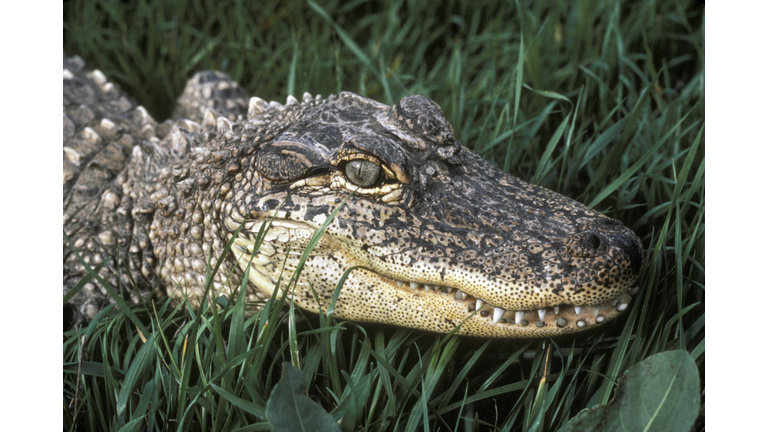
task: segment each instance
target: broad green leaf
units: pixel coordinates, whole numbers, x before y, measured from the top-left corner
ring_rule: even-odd
[[[284,362],[281,379],[273,390],[267,403],[267,418],[275,432],[308,432],[341,431],[340,427],[327,412],[323,409],[321,405],[309,398],[306,393],[308,387],[302,372],[287,362]]]
[[[629,432],[639,431],[668,432],[689,431],[698,415],[700,406],[699,377],[696,365],[692,357],[685,351],[671,351],[657,354],[630,368],[618,382],[615,398],[607,404],[590,409],[583,410],[562,427],[559,432],[595,432],[606,431]]]

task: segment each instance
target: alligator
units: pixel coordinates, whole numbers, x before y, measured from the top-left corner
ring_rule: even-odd
[[[641,240],[626,226],[576,201],[503,172],[458,142],[439,105],[422,95],[405,96],[392,107],[347,91],[324,98],[305,93],[300,101],[289,95],[285,104],[251,97],[227,75],[219,72],[200,72],[188,82],[172,118],[159,123],[98,70],[89,70],[81,58],[64,56],[63,78],[64,292],[74,288],[95,267],[102,281],[120,289],[123,297],[136,302],[154,286],[177,303],[185,298],[196,308],[204,299],[207,274],[233,240],[212,282],[212,296],[232,296],[247,273],[246,301],[251,313],[260,307],[277,286],[284,290],[312,236],[336,212],[306,259],[291,295],[294,305],[315,313],[327,310],[342,275],[349,271],[335,304],[334,316],[346,320],[381,323],[445,333],[458,329],[459,334],[486,337],[547,337],[590,329],[615,319],[630,303],[644,261]],[[93,278],[65,306],[65,325],[90,320],[113,299]],[[256,248],[261,228],[264,241]]]

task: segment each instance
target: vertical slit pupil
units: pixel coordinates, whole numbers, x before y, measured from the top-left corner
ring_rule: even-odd
[[[352,160],[346,164],[345,171],[347,178],[356,185],[363,187],[369,187],[375,184],[379,181],[381,174],[381,168],[378,164],[365,160]]]

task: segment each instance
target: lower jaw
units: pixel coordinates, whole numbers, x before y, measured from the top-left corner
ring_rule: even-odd
[[[525,338],[546,337],[578,332],[597,327],[619,316],[628,307],[634,290],[628,290],[616,298],[600,305],[576,307],[572,305],[561,305],[533,310],[503,310],[456,289],[400,282],[369,270],[354,269],[340,291],[334,307],[334,315],[338,318],[364,322],[376,322],[443,333],[455,331],[459,334],[483,337],[510,338]],[[330,306],[331,295],[336,286],[329,286],[316,292],[326,293],[319,296],[320,305],[308,284],[300,282],[294,295],[294,302],[300,307],[318,313],[325,313]],[[266,295],[270,294],[275,285],[272,276],[262,272],[258,265],[251,268],[250,281]],[[309,273],[308,268],[324,269],[336,264],[335,273],[342,272],[345,267],[335,260],[327,261],[321,256],[312,256],[307,261],[304,273]],[[316,280],[313,288],[318,289],[322,284]]]
[[[368,271],[354,270],[346,282],[335,305],[334,315],[339,318],[367,322],[377,322],[443,333],[455,331],[459,334],[471,336],[502,338],[526,338],[547,337],[574,333],[595,328],[616,318],[626,309],[631,301],[630,289],[613,300],[597,306],[584,306],[580,308],[568,305],[523,311],[503,310],[500,314],[493,305],[482,302],[478,305],[477,299],[468,295],[462,295],[454,289],[430,286],[428,291],[421,284],[412,289],[409,284],[403,283],[398,287],[395,280]],[[300,304],[304,308],[315,310],[317,306]]]
[[[596,306],[588,306],[576,307],[572,305],[562,305],[535,310],[521,311],[503,311],[499,313],[499,309],[487,304],[481,305],[479,310],[475,305],[476,311],[492,325],[505,326],[531,327],[533,329],[545,329],[567,333],[584,330],[601,325],[619,316],[628,306],[631,301],[631,295],[627,292],[613,300]],[[473,308],[470,304],[468,309]]]
[[[577,306],[564,304],[533,310],[506,310],[495,306],[453,288],[412,283],[405,283],[381,277],[397,284],[400,290],[430,297],[440,297],[459,306],[465,311],[466,318],[458,334],[482,333],[482,335],[491,334],[497,337],[529,337],[550,336],[578,332],[597,327],[614,319],[627,309],[633,295],[637,293],[638,287],[628,289],[616,298],[601,304],[592,306]]]

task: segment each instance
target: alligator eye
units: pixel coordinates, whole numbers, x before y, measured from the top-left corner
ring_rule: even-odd
[[[358,186],[363,187],[370,187],[375,185],[381,180],[382,170],[381,166],[373,162],[366,160],[359,159],[349,161],[345,166],[345,174],[349,181]]]

